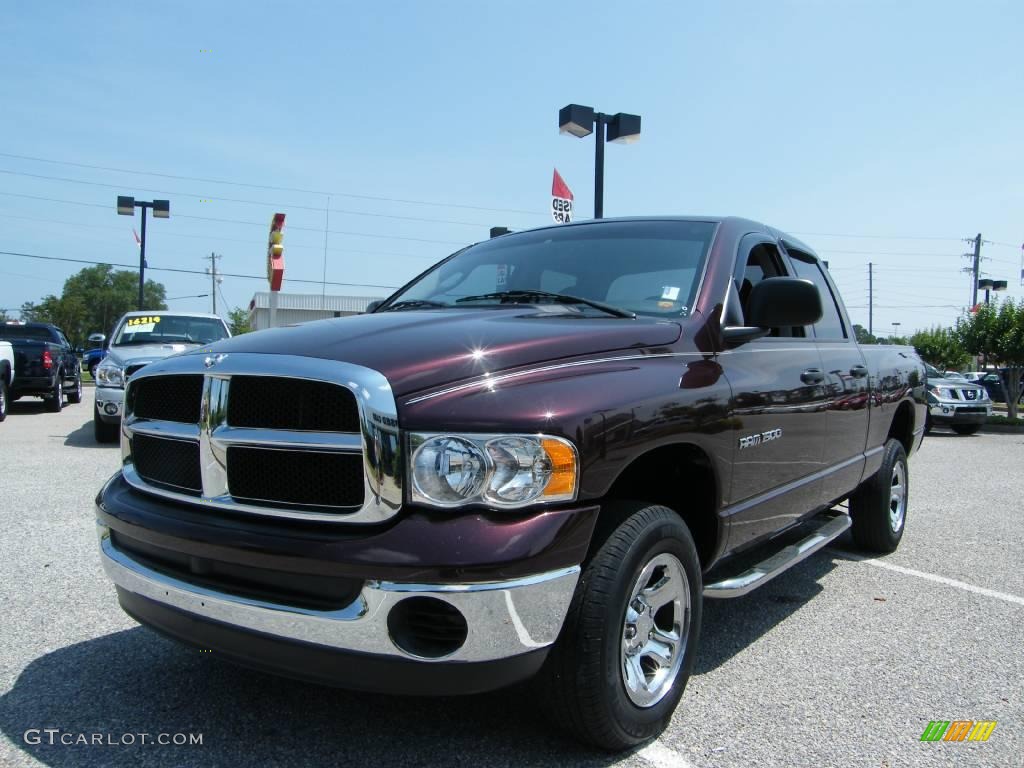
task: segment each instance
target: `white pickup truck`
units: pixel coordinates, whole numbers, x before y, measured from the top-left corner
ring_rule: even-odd
[[[13,380],[14,370],[14,359],[13,348],[10,342],[6,341],[0,341],[0,422],[4,421],[7,415],[9,404],[8,392]]]

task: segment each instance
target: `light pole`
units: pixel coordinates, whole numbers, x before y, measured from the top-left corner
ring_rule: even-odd
[[[977,280],[977,289],[985,289],[985,303],[987,306],[990,302],[990,292],[996,292],[1006,290],[1008,283],[1004,280],[994,280],[986,278],[982,278]]]
[[[893,327],[893,339],[897,338],[898,332],[898,327],[902,324],[899,322],[894,322],[892,323]]]
[[[154,218],[169,218],[169,200],[137,201],[132,196],[117,196],[117,211],[119,215],[134,216],[134,208],[142,208],[142,216],[140,246],[140,262],[138,300],[138,309],[142,310],[144,306],[144,282],[146,231],[146,208],[152,209]]]
[[[559,125],[560,133],[566,133],[582,138],[594,132],[596,125],[595,167],[594,219],[603,218],[604,156],[604,141],[619,143],[631,143],[638,140],[641,132],[641,116],[623,113],[611,115],[595,111],[592,107],[570,104],[559,110]]]

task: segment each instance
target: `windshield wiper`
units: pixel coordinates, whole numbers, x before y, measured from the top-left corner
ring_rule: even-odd
[[[456,299],[456,303],[461,303],[492,299],[508,299],[514,301],[518,299],[548,299],[558,303],[571,304],[582,304],[599,310],[616,317],[629,318],[636,318],[635,313],[606,304],[602,302],[575,296],[539,290],[521,289],[495,292],[477,295],[467,296]]]
[[[382,312],[396,310],[423,308],[433,308],[447,307],[452,306],[446,303],[431,300],[419,299],[411,299],[396,302],[375,311]]]

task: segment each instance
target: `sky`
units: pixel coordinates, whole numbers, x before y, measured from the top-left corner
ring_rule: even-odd
[[[549,223],[551,171],[556,167],[575,193],[577,220],[593,213],[593,140],[558,134],[557,110],[570,102],[643,116],[640,142],[606,147],[605,215],[741,215],[799,236],[828,261],[854,322],[868,326],[868,263],[874,264],[874,330],[878,336],[953,323],[971,300],[964,239],[983,234],[983,275],[1009,281],[1009,294],[1020,298],[1024,233],[1024,60],[1020,46],[1024,7],[1018,0],[899,2],[878,1],[582,2],[305,2],[184,2],[173,3],[20,3],[0,15],[0,218],[5,252],[136,265],[138,220],[116,215],[116,195],[170,199],[171,218],[147,222],[147,276],[165,283],[171,309],[210,311],[209,253],[222,254],[218,308],[247,306],[255,291],[264,290],[267,231],[273,212],[285,212],[285,291],[382,297],[460,246],[486,238],[491,225],[522,229]],[[86,264],[0,254],[0,307],[15,315],[22,303],[60,292],[64,281]]]

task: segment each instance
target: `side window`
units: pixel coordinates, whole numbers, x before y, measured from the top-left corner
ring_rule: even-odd
[[[845,340],[847,336],[844,327],[835,299],[825,278],[820,266],[814,258],[796,251],[790,250],[791,261],[797,277],[809,279],[818,287],[823,310],[823,314],[821,320],[813,326],[816,337],[822,340]]]
[[[749,244],[745,238],[741,243],[733,283],[730,289],[729,307],[727,318],[729,324],[751,325],[748,312],[750,292],[756,285],[766,278],[786,276],[786,272],[778,249],[770,243],[758,242],[759,236],[749,236]],[[805,330],[801,327],[772,328],[770,337],[805,337]],[[748,255],[743,259],[744,251]]]

